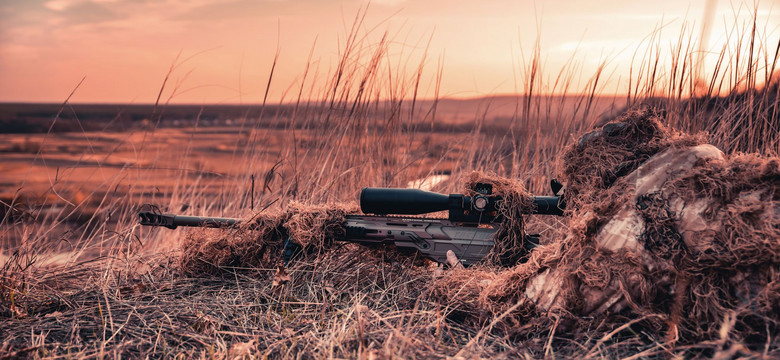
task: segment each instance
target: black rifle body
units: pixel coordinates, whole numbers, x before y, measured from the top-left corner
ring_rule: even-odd
[[[493,247],[493,235],[497,229],[493,226],[483,227],[459,226],[446,219],[416,218],[363,215],[347,215],[344,225],[345,236],[342,240],[371,247],[381,245],[392,245],[400,249],[415,250],[425,257],[440,263],[445,263],[447,251],[452,250],[464,265],[472,265],[485,257]],[[180,226],[193,227],[227,228],[241,226],[242,219],[186,216],[143,212],[139,214],[141,225],[152,226],[162,226],[173,229]]]

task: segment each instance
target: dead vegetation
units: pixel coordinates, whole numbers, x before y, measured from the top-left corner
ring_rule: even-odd
[[[495,193],[508,196],[504,223],[498,234],[495,257],[469,269],[445,269],[389,249],[370,249],[338,242],[345,215],[356,211],[348,205],[291,205],[287,211],[263,211],[240,229],[192,231],[179,252],[144,259],[128,257],[92,264],[80,264],[46,273],[33,268],[6,270],[3,275],[26,274],[15,283],[4,283],[3,317],[4,351],[13,356],[47,356],[66,353],[79,356],[132,355],[231,357],[253,356],[288,357],[521,357],[706,356],[777,356],[780,314],[780,249],[777,241],[780,237],[780,160],[754,155],[688,157],[702,140],[669,130],[653,110],[632,112],[584,137],[562,154],[561,178],[567,182],[568,228],[531,252],[526,261],[507,265],[506,250],[525,233],[514,211],[530,207],[521,183],[493,175],[474,173],[465,181],[467,192],[479,181],[493,184]],[[289,235],[308,251],[285,267],[281,266],[282,242]],[[631,216],[640,219],[636,235],[626,226],[616,235],[608,231],[611,222]],[[668,159],[685,155],[682,167]],[[660,179],[653,164],[663,162]],[[143,261],[145,272],[130,271]],[[703,229],[690,216],[703,217]]]

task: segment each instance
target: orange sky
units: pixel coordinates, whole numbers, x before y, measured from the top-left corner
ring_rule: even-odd
[[[277,101],[287,89],[296,94],[310,51],[314,48],[312,64],[322,76],[333,68],[353,17],[369,3],[362,0],[9,0],[0,2],[0,102],[62,102],[84,77],[71,102],[153,103],[168,69],[181,52],[180,65],[172,75],[168,90],[179,84],[173,103],[260,103],[278,42],[281,54],[268,100]],[[415,71],[430,39],[423,77],[423,96],[430,95],[439,62],[442,66],[441,97],[471,97],[522,91],[521,63],[530,53],[537,34],[541,34],[541,54],[547,77],[558,73],[573,53],[580,89],[602,60],[609,59],[604,92],[622,92],[633,53],[662,22],[668,25],[660,32],[662,46],[675,42],[684,23],[698,39],[706,0],[684,1],[557,0],[545,1],[509,0],[373,0],[368,8],[365,30],[373,43],[388,29],[393,41],[390,50],[394,71]],[[720,48],[728,25],[748,19],[751,6],[736,1],[717,0],[709,48]],[[762,33],[773,52],[777,43],[780,9],[773,10],[773,0],[759,3],[759,23],[766,26]]]

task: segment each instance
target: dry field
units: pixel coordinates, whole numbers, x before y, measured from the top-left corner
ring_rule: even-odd
[[[383,113],[364,117],[375,121],[360,128],[327,127],[298,120],[292,123],[288,114],[280,110],[268,120],[240,119],[229,125],[224,121],[199,121],[197,111],[187,114],[192,120],[169,119],[156,128],[146,122],[130,123],[127,130],[7,134],[0,134],[0,177],[2,209],[7,221],[3,223],[4,261],[23,239],[29,241],[29,229],[14,221],[23,220],[48,228],[40,240],[57,260],[68,257],[54,254],[79,248],[98,231],[111,231],[131,225],[135,220],[134,213],[144,206],[158,207],[167,212],[180,212],[194,215],[245,216],[256,210],[294,200],[309,203],[328,201],[356,201],[360,188],[368,186],[406,187],[415,180],[441,175],[454,180],[474,170],[518,169],[513,164],[520,156],[550,158],[562,149],[551,147],[533,147],[546,154],[527,153],[531,147],[511,137],[522,138],[519,134],[535,131],[511,125],[518,97],[500,97],[474,100],[443,100],[436,106],[438,114],[432,119],[430,100],[418,103],[431,119],[420,116],[407,123],[386,128],[381,124]],[[527,175],[528,186],[546,192],[551,167],[540,161],[536,176]],[[619,99],[601,98],[595,101],[594,111],[602,113],[619,105]],[[457,181],[446,181],[437,185],[436,191],[460,191]],[[559,130],[555,123],[541,125],[542,135]],[[58,241],[64,233],[69,237],[67,242]],[[519,145],[526,153],[514,151]],[[482,116],[474,121],[475,114]]]
[[[256,297],[235,309],[269,312],[259,322],[280,316],[299,323],[318,301],[284,299],[269,289],[273,269],[254,268],[248,278],[252,290],[244,289],[245,284],[208,276],[192,278],[175,272],[180,243],[193,229],[172,230],[144,229],[136,224],[136,212],[154,207],[170,212],[198,215],[245,217],[264,209],[287,208],[292,200],[305,203],[355,202],[362,186],[406,187],[415,180],[444,174],[448,179],[436,185],[433,190],[457,193],[463,176],[475,170],[520,171],[513,163],[530,158],[551,158],[561,150],[555,147],[529,146],[508,135],[512,132],[564,137],[566,129],[550,122],[536,129],[512,125],[517,97],[465,101],[443,100],[435,119],[420,119],[386,127],[382,123],[386,111],[363,117],[374,122],[352,127],[299,123],[293,127],[274,124],[252,125],[253,119],[243,119],[240,124],[199,124],[197,120],[182,126],[103,131],[3,134],[0,164],[3,208],[2,239],[4,333],[12,334],[3,344],[6,354],[49,357],[57,354],[70,356],[203,354],[221,357],[232,345],[252,342],[270,323],[246,332],[224,324],[226,333],[208,341],[198,321],[213,304],[199,303],[197,299],[234,302],[235,290]],[[354,272],[377,273],[370,263],[349,265],[336,259],[338,270],[312,269],[309,263],[294,264],[289,271],[295,276],[320,271],[336,278],[331,281],[350,283]],[[126,325],[112,324],[118,336],[97,339],[94,325],[108,332],[109,323],[84,322],[87,309],[101,311],[104,306],[112,308],[112,316],[123,316]],[[528,186],[546,194],[550,161],[537,161],[538,165],[522,174]],[[134,299],[143,302],[171,290],[174,297],[146,304],[156,309],[144,315],[122,314],[129,288]],[[273,337],[283,342],[261,351],[282,355],[279,346],[294,354],[323,354],[322,344],[297,351],[283,340],[297,341],[282,329]],[[166,330],[148,328],[148,316],[165,318],[166,308],[187,310]],[[363,289],[351,284],[341,291],[356,291],[347,301],[375,296],[390,290],[373,284]],[[335,338],[328,341],[335,357],[357,356],[347,340]],[[41,345],[26,345],[42,319],[59,329],[40,329],[50,337]],[[367,250],[348,246],[322,257],[325,264],[331,256],[353,256],[352,252],[362,253]],[[601,113],[616,106],[613,98],[595,100],[594,111]],[[105,291],[113,292],[107,304],[80,302]],[[351,332],[351,325],[343,330],[321,330],[319,336],[339,337]],[[199,340],[179,338],[168,332],[190,331]],[[185,295],[185,303],[175,293],[189,286],[191,291],[207,293]],[[232,299],[205,295],[217,287]],[[398,298],[378,300],[396,308]],[[62,328],[60,314],[71,318]],[[393,268],[408,263],[409,259],[399,259]],[[151,339],[152,332],[171,339]],[[291,122],[277,114],[277,123]],[[61,334],[65,327],[79,334]],[[244,320],[226,314],[231,322]],[[397,268],[404,273],[415,268]],[[434,106],[430,101],[417,106]]]
[[[598,94],[600,74],[594,74],[584,88],[557,96],[537,95],[538,88],[562,92],[535,75],[542,65],[536,57],[522,67],[526,96],[489,98],[465,101],[416,99],[417,76],[383,72],[389,44],[372,45],[359,43],[346,45],[337,75],[320,85],[323,90],[302,94],[288,106],[268,106],[261,115],[236,119],[229,124],[196,119],[174,127],[172,117],[154,111],[149,118],[118,131],[80,131],[0,135],[0,216],[0,358],[162,357],[187,358],[510,358],[775,357],[780,356],[780,309],[770,304],[746,316],[754,302],[706,303],[718,309],[700,309],[696,300],[666,312],[640,304],[604,318],[537,312],[517,299],[519,278],[530,265],[502,268],[489,264],[465,270],[439,268],[388,249],[367,249],[351,244],[334,244],[284,269],[248,262],[227,266],[210,261],[227,246],[249,246],[260,237],[254,230],[147,229],[136,224],[136,212],[148,208],[184,214],[242,217],[307,208],[318,204],[353,203],[364,186],[408,187],[414,180],[445,174],[449,177],[432,189],[441,192],[462,192],[466,178],[475,170],[509,178],[533,193],[548,195],[548,179],[562,175],[572,180],[613,176],[608,172],[588,174],[622,156],[638,164],[639,154],[610,154],[577,170],[567,169],[562,160],[582,134],[615,118],[622,108],[658,107],[664,131],[627,138],[627,144],[648,135],[652,141],[695,142],[683,135],[673,141],[666,127],[690,133],[709,132],[696,140],[715,144],[729,156],[742,152],[759,153],[763,167],[762,189],[778,189],[780,179],[771,171],[772,157],[780,154],[778,83],[769,81],[778,57],[775,47],[763,46],[747,63],[733,61],[734,51],[724,51],[725,66],[695,87],[688,55],[660,70],[652,57],[637,65],[632,94],[616,98]],[[780,239],[769,236],[756,251],[764,260],[714,269],[718,274],[740,271],[771,281],[762,284],[759,300],[778,299],[779,258],[759,254],[777,250]],[[536,264],[575,232],[588,233],[574,210],[566,218],[529,218],[528,231],[541,233],[545,249],[528,264]],[[489,307],[474,286],[502,283],[505,297],[490,298]],[[743,37],[737,48],[752,50],[756,38]],[[776,193],[769,193],[768,209],[777,209]],[[680,291],[713,290],[724,288],[689,286]],[[193,244],[209,245],[193,257]],[[594,270],[571,268],[572,277]],[[572,202],[586,210],[592,204],[576,199]],[[679,320],[680,312],[703,316]],[[575,189],[585,195],[586,187],[577,182]],[[730,293],[716,294],[731,301]],[[679,54],[693,52],[680,46]],[[66,102],[61,111],[73,110]]]

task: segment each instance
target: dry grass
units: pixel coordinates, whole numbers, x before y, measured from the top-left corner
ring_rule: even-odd
[[[709,140],[727,152],[750,151],[778,155],[780,148],[777,82],[762,86],[759,74],[773,75],[779,53],[754,31],[721,52],[721,67],[704,82],[692,73],[694,41],[681,37],[674,61],[666,62],[658,55],[661,44],[649,44],[650,52],[632,69],[630,91],[624,102],[599,97],[601,70],[581,89],[573,89],[573,76],[564,69],[553,84],[544,83],[538,49],[523,67],[524,96],[514,100],[515,108],[505,119],[492,119],[485,110],[470,118],[470,132],[441,115],[440,100],[417,100],[423,66],[408,69],[388,54],[395,43],[387,33],[377,42],[369,41],[360,14],[340,51],[341,59],[323,84],[305,70],[301,83],[291,89],[293,110],[259,115],[272,125],[261,126],[249,117],[230,133],[234,143],[219,154],[219,169],[214,172],[206,151],[198,150],[199,139],[209,132],[195,126],[172,157],[162,141],[171,135],[167,130],[137,131],[116,146],[132,147],[134,166],[118,165],[82,197],[64,193],[68,182],[80,182],[78,172],[50,177],[38,203],[13,193],[8,199],[2,225],[3,256],[0,272],[0,357],[149,357],[400,358],[684,357],[778,356],[780,345],[776,330],[767,328],[766,346],[749,348],[729,337],[737,320],[727,316],[716,326],[721,337],[674,345],[654,334],[659,318],[635,314],[605,322],[571,324],[559,317],[544,317],[528,323],[510,323],[529,304],[496,300],[496,311],[485,316],[464,296],[451,296],[472,287],[454,283],[446,297],[460,300],[447,304],[430,286],[444,271],[407,256],[342,243],[288,266],[289,280],[266,262],[245,268],[213,263],[220,271],[190,272],[181,269],[179,244],[191,230],[146,230],[135,224],[135,213],[144,203],[195,215],[250,216],[260,209],[286,211],[293,200],[308,204],[353,201],[362,186],[406,186],[409,181],[444,172],[452,176],[435,190],[457,193],[471,171],[487,171],[520,181],[530,192],[546,194],[556,157],[573,138],[605,119],[599,117],[605,108],[623,102],[632,107],[648,102],[664,107],[669,126],[689,132],[709,130]],[[547,239],[561,238],[568,230],[564,220],[530,218],[527,228]],[[466,281],[489,280],[498,269],[465,269]],[[206,229],[197,236],[208,239],[239,235]],[[143,168],[168,168],[163,191],[158,190],[160,173]],[[45,138],[33,150],[38,158],[50,139]],[[88,214],[79,225],[69,224],[75,214]],[[102,154],[89,146],[82,155],[95,158]],[[561,94],[555,98],[542,95],[540,89]],[[240,235],[257,240],[257,232]],[[154,114],[163,117],[163,104]]]

